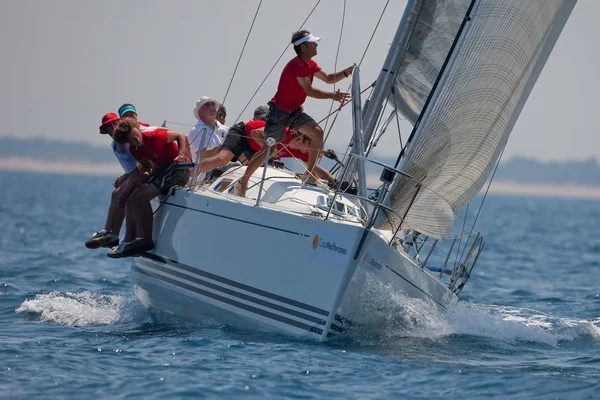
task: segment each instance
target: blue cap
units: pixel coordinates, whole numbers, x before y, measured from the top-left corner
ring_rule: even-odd
[[[129,112],[133,112],[137,114],[136,108],[135,107],[131,105],[128,105],[119,110],[119,117],[122,118],[125,113]]]

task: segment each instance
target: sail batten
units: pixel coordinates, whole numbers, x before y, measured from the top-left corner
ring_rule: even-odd
[[[429,30],[416,48],[410,42],[407,52],[413,51],[413,58],[405,56],[395,83],[394,99],[389,100],[391,104],[400,104],[397,110],[414,122],[418,121],[399,168],[422,182],[421,188],[404,222],[406,226],[437,239],[450,237],[455,214],[470,201],[481,189],[498,159],[522,108],[577,0],[548,0],[526,1],[502,0],[476,0],[464,28],[432,94],[425,91],[432,80],[435,69],[427,70],[428,66],[442,66],[440,60],[443,50],[430,56],[427,36],[435,35],[454,27],[468,2],[458,1],[423,1],[423,10],[430,11]],[[392,185],[386,203],[400,215],[404,215],[417,188],[415,183],[401,176]],[[400,221],[386,218],[378,221],[375,227],[396,229]],[[416,29],[426,26],[419,18]],[[440,40],[449,51],[448,40]],[[447,19],[442,12],[451,12]]]

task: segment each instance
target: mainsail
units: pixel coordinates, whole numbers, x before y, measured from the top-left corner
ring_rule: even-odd
[[[451,16],[455,21],[456,11],[466,6],[464,1],[430,1],[431,15],[436,17],[420,42],[408,46],[402,64],[396,80],[396,98],[388,101],[412,121],[421,114],[398,168],[424,184],[421,188],[408,178],[400,176],[395,180],[385,201],[398,215],[380,215],[375,227],[386,229],[396,229],[401,221],[399,217],[409,210],[403,225],[437,239],[450,237],[455,214],[481,190],[504,146],[530,92],[577,0],[475,0],[453,50],[435,88],[429,93],[435,72],[443,65],[443,60],[429,56],[429,40],[440,40],[448,48],[448,38],[436,38],[436,21],[448,22],[436,12],[449,9],[449,3],[455,3]],[[420,15],[419,24],[427,26],[427,19]],[[423,111],[426,96],[428,103]],[[415,201],[410,205],[418,189]]]

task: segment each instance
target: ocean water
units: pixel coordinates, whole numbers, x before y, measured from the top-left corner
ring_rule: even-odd
[[[277,334],[248,331],[209,320],[194,324],[168,317],[152,315],[144,309],[133,294],[128,261],[107,259],[104,250],[87,250],[82,243],[103,224],[112,182],[111,178],[0,172],[0,398],[210,398],[301,399],[350,398],[355,399],[452,398],[571,399],[600,398],[600,201],[489,196],[477,224],[488,242],[457,307],[444,312],[398,294],[374,290],[370,297],[384,318],[367,328],[350,332],[325,344]]]

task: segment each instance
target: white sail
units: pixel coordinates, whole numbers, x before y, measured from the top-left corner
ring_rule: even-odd
[[[518,116],[577,0],[475,0],[467,22],[422,116],[414,131],[399,168],[424,184],[411,207],[410,205],[416,190],[415,182],[400,176],[391,187],[386,203],[401,216],[410,208],[404,225],[434,238],[444,239],[450,236],[455,214],[481,190],[509,136]],[[396,215],[380,216],[375,227],[396,229],[400,221]]]
[[[406,50],[402,57],[394,82],[393,91],[389,94],[388,102],[393,106],[412,123],[416,122],[439,74],[450,50],[465,16],[471,0],[420,0],[413,9],[415,25],[407,27],[412,30],[407,34],[408,40]]]

